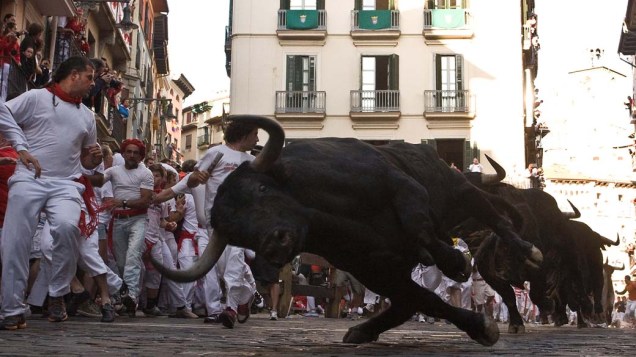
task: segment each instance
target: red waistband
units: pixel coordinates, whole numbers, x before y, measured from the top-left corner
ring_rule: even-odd
[[[140,215],[145,214],[147,213],[147,209],[116,209],[118,210],[113,210],[112,215],[116,218],[126,218]]]

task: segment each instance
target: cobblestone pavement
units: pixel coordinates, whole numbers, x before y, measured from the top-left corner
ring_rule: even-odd
[[[202,319],[190,320],[167,318],[134,318],[120,317],[112,324],[101,323],[93,319],[77,317],[62,323],[52,323],[40,318],[29,319],[27,329],[15,331],[0,331],[0,356],[31,356],[38,355],[61,356],[97,356],[106,355],[129,356],[384,356],[422,356],[429,355],[452,356],[629,356],[636,352],[636,330],[600,328],[579,329],[570,326],[558,328],[532,325],[528,326],[525,334],[516,335],[507,333],[507,325],[499,324],[501,335],[498,343],[491,347],[484,347],[471,340],[454,326],[443,323],[433,324],[410,322],[381,335],[378,342],[361,345],[343,344],[341,340],[347,329],[361,320],[313,318],[297,316],[270,322],[264,313],[253,315],[246,324],[237,324],[234,329],[227,329],[215,324],[204,324]]]

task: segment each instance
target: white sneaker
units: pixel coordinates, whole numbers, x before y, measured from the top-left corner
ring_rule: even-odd
[[[278,320],[278,315],[276,310],[271,310],[270,313],[270,320],[274,321],[277,320]]]

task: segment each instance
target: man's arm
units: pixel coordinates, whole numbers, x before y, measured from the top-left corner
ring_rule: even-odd
[[[157,204],[165,202],[175,197],[176,197],[176,193],[171,189],[173,188],[168,188],[164,189],[154,197],[153,202],[155,204]]]
[[[140,194],[141,194],[140,198],[132,200],[126,200],[126,207],[124,207],[123,199],[113,199],[113,203],[114,207],[126,209],[147,209],[152,202],[153,191],[152,190],[140,188]]]

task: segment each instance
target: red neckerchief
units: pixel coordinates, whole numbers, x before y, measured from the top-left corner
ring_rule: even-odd
[[[70,103],[75,104],[79,107],[79,104],[83,102],[81,97],[74,97],[69,95],[69,94],[62,90],[58,83],[53,84],[53,85],[46,87],[47,90],[62,100]]]

